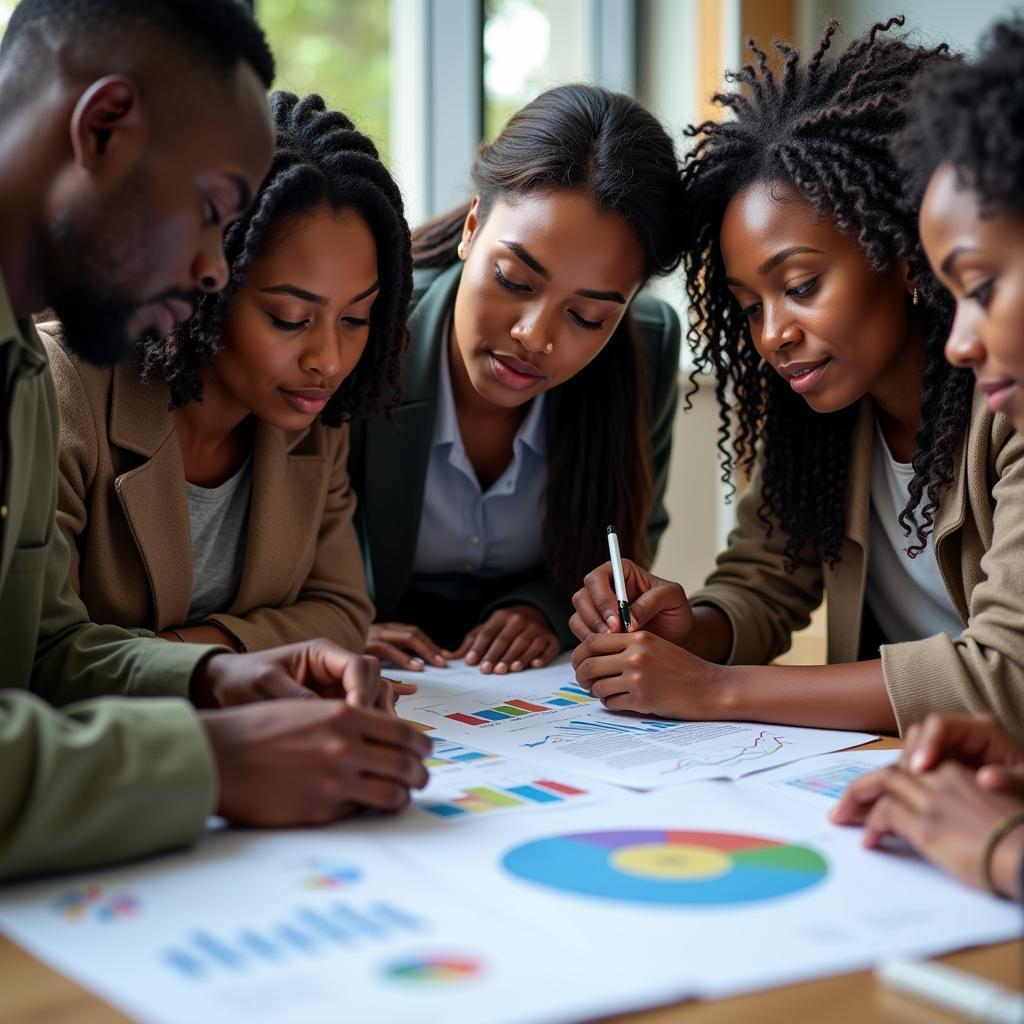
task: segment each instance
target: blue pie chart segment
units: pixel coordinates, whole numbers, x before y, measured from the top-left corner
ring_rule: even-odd
[[[634,830],[569,834],[540,839],[515,847],[504,856],[503,867],[510,873],[529,882],[570,893],[623,902],[670,905],[714,905],[750,903],[789,895],[820,883],[827,875],[827,861],[812,848],[762,837],[718,832],[661,830]]]

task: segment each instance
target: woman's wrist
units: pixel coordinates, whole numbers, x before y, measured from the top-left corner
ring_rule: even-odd
[[[989,851],[987,869],[983,865],[982,872],[982,882],[994,893],[1019,901],[1022,895],[1021,888],[1021,871],[1024,858],[1024,816],[1015,825],[999,837]]]

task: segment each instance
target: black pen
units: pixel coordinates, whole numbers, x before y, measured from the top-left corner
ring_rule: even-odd
[[[631,622],[621,557],[616,531],[614,525],[608,525],[607,530],[607,537],[615,590],[620,620],[624,631],[629,631]]]

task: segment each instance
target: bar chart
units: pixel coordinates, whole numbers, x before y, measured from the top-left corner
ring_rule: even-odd
[[[317,904],[300,904],[283,918],[255,927],[242,926],[225,935],[203,927],[192,930],[177,944],[163,954],[163,963],[180,977],[196,982],[259,971],[270,965],[291,964],[298,959],[315,958],[341,950],[360,951],[368,945],[389,943],[396,939],[421,934],[428,930],[428,923],[391,902],[380,901],[359,907],[349,902],[336,900]]]
[[[566,685],[553,692],[549,697],[530,700],[511,698],[492,707],[476,710],[472,713],[453,712],[443,716],[453,721],[472,726],[483,726],[492,723],[592,703],[596,700],[584,690],[576,686]]]
[[[465,787],[460,793],[445,800],[429,800],[418,803],[422,809],[438,817],[447,818],[532,806],[558,804],[570,799],[587,795],[587,790],[548,779],[534,779],[528,782],[512,785],[477,785]]]
[[[471,749],[441,737],[433,737],[433,750],[430,756],[425,760],[425,764],[428,769],[446,768],[461,765],[472,764],[496,759],[497,755]]]

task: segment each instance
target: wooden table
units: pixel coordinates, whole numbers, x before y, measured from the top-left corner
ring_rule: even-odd
[[[666,1008],[609,1019],[608,1024],[772,1024],[866,1024],[945,1024],[959,1019],[888,991],[875,982],[872,972],[862,971],[735,998],[706,1003],[680,1003]],[[128,1018],[4,938],[0,938],[0,1024],[123,1024]],[[942,961],[1019,990],[1024,990],[1024,943],[1015,941],[943,956]],[[896,740],[884,739],[860,749],[898,747]]]

